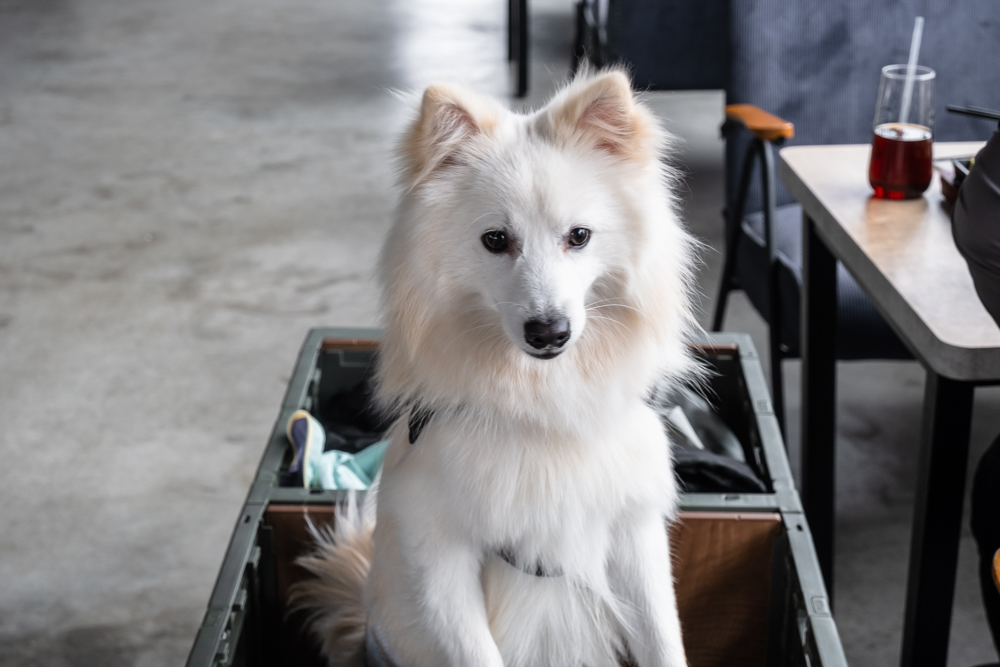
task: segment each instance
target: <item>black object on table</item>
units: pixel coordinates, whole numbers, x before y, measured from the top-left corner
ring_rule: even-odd
[[[978,295],[986,308],[995,320],[1000,324],[1000,127],[977,156],[968,176],[963,180],[952,212],[953,232],[956,245],[966,260]],[[969,114],[1000,121],[1000,113],[976,108],[969,109],[949,106],[949,111]]]

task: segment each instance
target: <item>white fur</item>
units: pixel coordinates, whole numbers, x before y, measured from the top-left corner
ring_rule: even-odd
[[[367,531],[346,525],[324,539],[309,566],[321,579],[299,589],[299,604],[313,611],[330,664],[356,664],[358,632],[338,631],[342,646],[329,640],[330,619],[356,617],[360,604],[401,667],[613,666],[627,649],[639,667],[686,665],[671,578],[666,524],[675,511],[676,491],[667,441],[659,422],[644,400],[654,382],[681,377],[692,369],[683,339],[694,328],[690,307],[692,243],[678,221],[671,192],[672,175],[661,160],[667,139],[652,115],[634,99],[626,76],[614,71],[580,76],[539,112],[524,117],[454,86],[433,86],[425,93],[419,115],[401,149],[404,195],[380,261],[386,330],[380,354],[379,385],[381,401],[404,412],[395,426],[381,477],[372,550]],[[534,359],[524,337],[524,321],[554,313],[569,317],[572,338],[553,360]],[[362,600],[323,599],[317,591],[346,577],[337,548],[373,554]],[[495,555],[505,545],[522,561],[562,569],[564,576],[548,578],[526,575]],[[408,443],[407,415],[414,401],[435,411],[415,445]],[[482,234],[501,228],[519,243],[514,252],[496,255],[483,248]],[[587,246],[568,247],[565,236],[577,226],[592,231]]]

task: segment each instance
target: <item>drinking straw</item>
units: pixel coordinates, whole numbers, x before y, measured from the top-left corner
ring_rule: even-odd
[[[900,118],[899,123],[903,124],[907,123],[910,108],[914,81],[921,42],[924,19],[922,16],[917,16],[915,20],[910,49],[905,82],[902,96]]]

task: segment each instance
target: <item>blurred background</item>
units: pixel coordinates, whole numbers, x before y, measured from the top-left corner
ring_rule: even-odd
[[[503,99],[516,109],[537,108],[569,77],[577,16],[571,0],[531,0],[529,9],[530,63],[527,97],[515,98],[516,76],[508,62],[507,3],[502,0],[247,0],[239,4],[214,0],[0,0],[0,665],[178,665],[184,663],[302,341],[311,326],[378,324],[372,266],[392,216],[394,198],[393,147],[413,110],[392,91],[417,91],[437,79],[460,82]],[[837,621],[850,663],[858,667],[898,661],[924,377],[915,361],[839,364]],[[723,258],[723,91],[648,92],[645,99],[679,140],[671,158],[686,174],[681,192],[686,223],[705,244],[699,271],[701,322],[709,325]],[[962,540],[949,665],[963,666],[996,660],[979,599],[973,546],[966,523]],[[1000,389],[977,390],[970,467],[1000,428]],[[732,296],[724,328],[751,333],[766,356],[767,327],[739,291]],[[798,468],[798,361],[785,363],[790,460]]]

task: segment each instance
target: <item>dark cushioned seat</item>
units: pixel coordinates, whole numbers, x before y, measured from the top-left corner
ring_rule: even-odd
[[[873,358],[910,359],[911,355],[849,273],[838,262],[838,358],[846,360]],[[800,293],[802,281],[802,210],[799,204],[790,204],[776,208],[774,235],[779,265],[779,287],[782,315],[781,343],[788,348],[788,356],[797,356],[800,352]],[[763,213],[757,212],[746,217],[742,224],[743,235],[739,248],[736,273],[738,283],[759,312],[767,312],[767,277],[768,257],[766,252]]]

